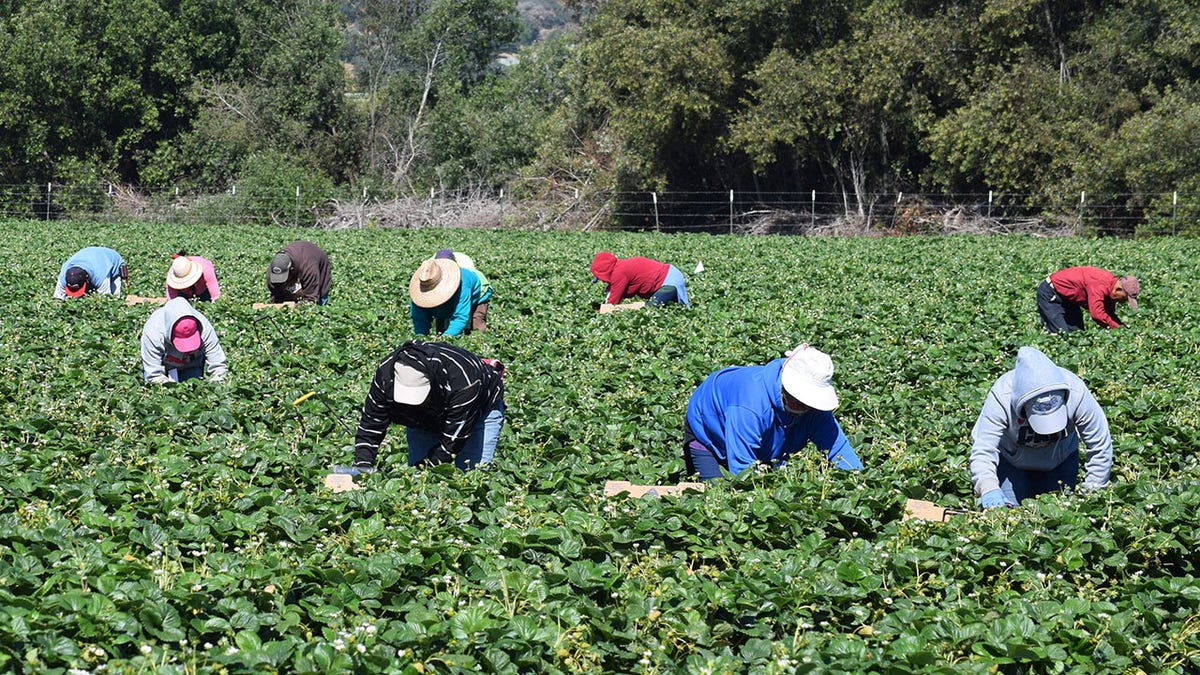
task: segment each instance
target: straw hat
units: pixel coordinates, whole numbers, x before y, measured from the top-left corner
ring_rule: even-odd
[[[166,279],[167,286],[176,290],[183,290],[192,287],[202,276],[203,271],[201,266],[185,256],[180,256],[173,261]]]
[[[459,266],[455,261],[446,259],[429,259],[424,262],[411,278],[409,288],[409,293],[413,303],[419,307],[433,308],[441,305],[451,298],[459,288],[461,281],[461,274]]]

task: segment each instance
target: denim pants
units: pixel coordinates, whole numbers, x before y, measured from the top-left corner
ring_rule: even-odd
[[[504,421],[505,406],[502,400],[477,422],[460,453],[455,457],[455,463],[460,470],[467,471],[487,464],[492,461]],[[442,433],[408,427],[407,432],[409,466],[414,466],[426,458],[432,450],[443,441]]]
[[[685,418],[684,425],[684,436],[683,451],[687,478],[698,474],[701,481],[706,482],[722,477],[722,467],[721,462],[714,452],[709,449],[697,440]]]
[[[198,365],[186,368],[176,369],[168,369],[167,374],[174,382],[181,382],[192,379],[202,379],[204,374],[205,359],[202,357]]]
[[[1085,327],[1081,308],[1076,304],[1066,300],[1059,296],[1053,287],[1046,279],[1039,284],[1037,291],[1037,306],[1043,325],[1049,333],[1067,332],[1084,329]]]
[[[1066,488],[1073,488],[1077,485],[1080,460],[1078,450],[1056,467],[1047,471],[1036,471],[1017,468],[1011,465],[1001,455],[997,468],[997,476],[1000,482],[1000,487],[1009,503],[1019,504],[1024,500],[1040,494],[1057,491]]]
[[[684,275],[674,266],[670,265],[662,286],[646,303],[651,306],[658,306],[675,302],[690,307]]]

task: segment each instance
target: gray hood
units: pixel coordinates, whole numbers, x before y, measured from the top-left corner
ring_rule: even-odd
[[[1019,349],[1013,376],[1010,402],[1014,418],[1023,416],[1022,409],[1029,400],[1047,392],[1058,390],[1067,391],[1067,402],[1070,403],[1071,375],[1056,365],[1043,353],[1034,347],[1023,346]]]

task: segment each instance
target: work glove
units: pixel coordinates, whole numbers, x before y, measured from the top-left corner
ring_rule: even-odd
[[[357,462],[350,466],[335,466],[332,473],[354,476],[376,473],[378,470],[372,464],[365,462]]]
[[[982,508],[987,509],[1005,506],[1014,506],[1006,498],[1003,491],[998,488],[985,493],[982,497],[980,501]]]
[[[1079,486],[1078,491],[1082,493],[1087,493],[1097,491],[1107,486],[1107,483],[1103,484],[1099,484],[1086,481]]]
[[[497,359],[487,358],[481,358],[482,361],[491,367],[496,370],[503,376],[505,373],[505,365],[501,361]]]

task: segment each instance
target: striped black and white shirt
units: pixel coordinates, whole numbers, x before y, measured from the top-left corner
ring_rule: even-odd
[[[355,440],[355,463],[367,463],[373,466],[380,446],[391,423],[442,434],[441,444],[431,451],[426,460],[430,465],[451,461],[461,451],[479,420],[503,400],[503,385],[501,373],[469,351],[452,345],[417,341],[409,341],[395,350],[377,368],[365,401]],[[425,374],[430,380],[431,392],[421,405],[398,404],[393,397],[394,368],[397,363],[408,365]]]

